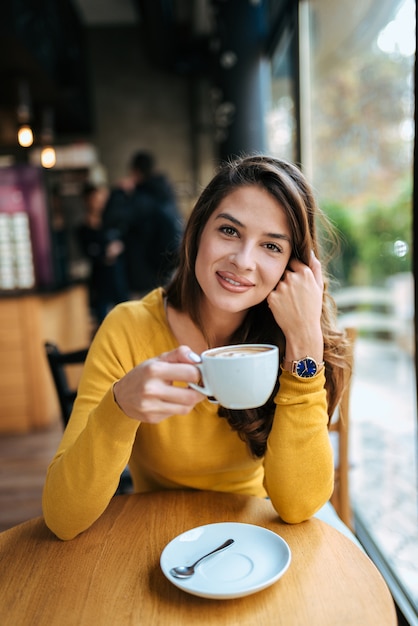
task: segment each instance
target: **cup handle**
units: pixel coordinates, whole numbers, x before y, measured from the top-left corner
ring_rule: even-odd
[[[213,396],[212,392],[207,385],[204,384],[203,386],[193,383],[189,382],[188,386],[199,392],[208,396]],[[196,366],[200,371],[202,376],[202,380],[204,381],[204,377],[202,365],[200,364],[196,364]]]

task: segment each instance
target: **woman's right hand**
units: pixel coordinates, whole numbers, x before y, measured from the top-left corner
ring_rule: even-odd
[[[183,383],[198,382],[201,374],[195,364],[201,360],[188,346],[180,346],[174,350],[143,362],[130,371],[114,385],[113,390],[115,401],[124,413],[130,417],[145,423],[158,423],[173,415],[184,415],[191,411],[193,407],[203,399],[202,394],[188,387],[173,385],[174,381]]]

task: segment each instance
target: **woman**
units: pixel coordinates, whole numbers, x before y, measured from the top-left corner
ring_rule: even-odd
[[[140,301],[121,304],[110,312],[96,335],[89,352],[70,422],[48,471],[43,500],[45,522],[61,538],[70,539],[90,526],[105,510],[116,489],[122,469],[129,464],[136,492],[163,489],[207,489],[268,497],[283,520],[293,524],[311,517],[329,498],[333,489],[333,461],[327,426],[342,391],[346,344],[343,336],[334,327],[320,263],[315,220],[320,216],[311,190],[298,168],[284,161],[264,156],[249,156],[224,165],[201,194],[186,226],[178,268],[168,287],[156,289]],[[252,342],[276,343],[283,358],[274,393],[264,407],[245,411],[225,410],[187,385],[199,380],[198,355],[207,347]],[[309,356],[309,373],[305,368],[305,356]]]

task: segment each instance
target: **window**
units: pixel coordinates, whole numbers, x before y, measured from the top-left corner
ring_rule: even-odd
[[[272,59],[272,101],[267,123],[272,126],[269,149],[274,154],[298,160],[299,149],[302,166],[317,191],[318,201],[341,233],[341,251],[330,270],[335,277],[332,289],[340,307],[340,326],[354,325],[358,331],[351,402],[351,495],[355,514],[356,532],[385,574],[397,602],[405,614],[418,612],[417,437],[417,410],[413,320],[412,217],[414,122],[415,1],[411,0],[299,0],[299,80],[291,69],[285,52],[291,48],[283,35]],[[300,114],[296,115],[298,88],[300,92]],[[296,121],[300,128],[300,142],[297,146]]]
[[[297,77],[294,69],[295,65],[294,61],[297,41],[296,34],[296,23],[287,24],[273,55],[271,61],[272,74],[271,89],[271,103],[267,113],[266,127],[270,153],[292,161],[297,161],[299,152],[298,146],[297,101]]]

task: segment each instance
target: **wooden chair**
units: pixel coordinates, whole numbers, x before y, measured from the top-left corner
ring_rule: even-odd
[[[61,418],[64,429],[67,425],[71,414],[73,404],[77,393],[77,389],[71,385],[68,369],[74,365],[83,366],[89,348],[80,349],[76,351],[62,352],[57,345],[51,342],[45,342],[45,350],[58,398],[61,412]],[[118,488],[115,495],[132,492],[132,481],[129,470],[126,467],[121,476]]]
[[[59,401],[61,413],[61,418],[64,428],[66,427],[71,413],[72,408],[77,392],[77,390],[71,386],[68,374],[68,367],[75,365],[83,366],[89,348],[68,352],[62,352],[57,345],[51,342],[46,342],[45,345],[46,354]]]
[[[329,429],[330,433],[336,433],[337,442],[335,448],[336,465],[335,468],[335,484],[334,491],[331,497],[331,502],[342,521],[353,531],[352,514],[349,489],[349,438],[350,404],[351,379],[354,361],[354,348],[357,332],[355,328],[346,328],[346,334],[351,346],[349,358],[350,364],[350,370],[347,371],[345,388],[337,411],[331,422]]]

